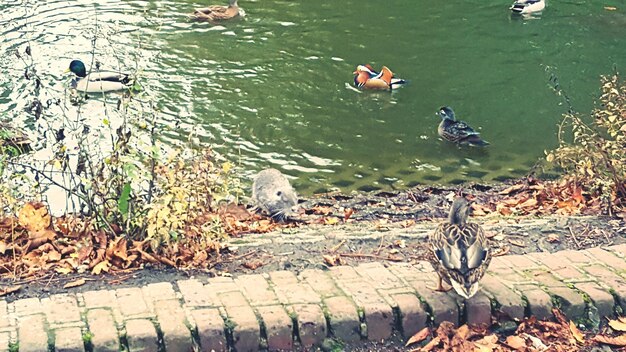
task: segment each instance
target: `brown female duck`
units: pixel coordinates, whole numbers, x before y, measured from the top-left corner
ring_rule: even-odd
[[[222,21],[231,19],[240,16],[240,8],[238,7],[237,0],[230,0],[229,4],[228,6],[218,5],[212,5],[205,8],[199,8],[194,11],[190,16],[190,18],[201,21]]]
[[[479,290],[479,281],[485,273],[491,259],[484,231],[478,224],[466,222],[470,212],[470,204],[465,198],[459,197],[454,200],[450,210],[448,221],[439,225],[429,238],[429,242],[432,250],[431,261],[439,276],[437,291],[444,291],[442,281],[448,283],[461,297],[470,298]]]

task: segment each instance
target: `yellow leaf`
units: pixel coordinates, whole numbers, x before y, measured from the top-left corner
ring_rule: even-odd
[[[73,272],[73,269],[64,267],[57,267],[59,268],[55,268],[55,270],[57,273],[64,274],[64,275]]]
[[[626,332],[626,319],[625,319],[622,317],[620,317],[619,320],[609,320],[608,325],[614,330],[622,332]]]
[[[64,289],[71,288],[75,287],[80,286],[86,283],[86,281],[83,277],[79,279],[68,283],[63,286]]]
[[[426,327],[419,331],[410,338],[409,339],[405,345],[406,346],[408,346],[412,344],[421,342],[422,341],[429,335],[430,331],[428,327]]]
[[[339,223],[339,219],[335,217],[329,217],[324,219],[324,223],[327,225],[334,225],[338,223]]]
[[[576,340],[576,341],[580,343],[584,343],[584,336],[582,333],[571,320],[569,323],[570,331],[571,331],[573,336]]]
[[[95,275],[99,275],[102,271],[107,272],[109,271],[110,263],[106,260],[99,263],[95,266],[93,267],[92,272]]]

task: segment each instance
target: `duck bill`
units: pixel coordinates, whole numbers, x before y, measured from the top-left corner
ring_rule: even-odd
[[[476,283],[468,287],[452,280],[451,279],[451,283],[456,293],[466,299],[469,299],[476,294],[479,288],[478,284]]]

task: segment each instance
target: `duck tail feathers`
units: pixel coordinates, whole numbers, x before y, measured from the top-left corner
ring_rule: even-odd
[[[477,138],[471,138],[468,142],[469,145],[474,146],[482,147],[490,145],[490,143],[481,139],[480,137],[476,136],[475,137]]]
[[[406,84],[410,82],[404,79],[392,78],[390,84],[391,89],[394,89]]]

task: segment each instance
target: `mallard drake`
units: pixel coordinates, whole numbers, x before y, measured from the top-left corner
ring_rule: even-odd
[[[236,17],[240,15],[240,9],[238,6],[237,0],[230,0],[228,6],[218,5],[212,5],[205,8],[200,8],[196,9],[191,15],[190,13],[190,18],[201,21],[219,21],[228,20]]]
[[[454,112],[450,107],[444,106],[446,107],[441,107],[437,113],[442,119],[438,127],[438,134],[444,139],[459,144],[465,144],[473,146],[485,146],[490,144],[480,138],[480,133],[476,131],[465,122],[456,120]]]
[[[464,197],[456,197],[450,209],[448,221],[439,225],[429,238],[429,242],[432,250],[431,261],[439,277],[437,291],[444,291],[442,281],[450,285],[461,296],[469,299],[479,290],[479,281],[485,273],[490,262],[491,258],[484,231],[478,224],[466,222],[471,210],[469,202]]]
[[[73,72],[76,76],[71,83],[72,88],[85,93],[97,93],[118,91],[130,89],[132,85],[132,82],[128,74],[110,71],[100,71],[87,73],[86,68],[83,62],[79,60],[72,60],[66,72]]]
[[[376,72],[369,64],[364,65],[358,65],[356,69],[353,73],[354,75],[354,86],[360,89],[383,90],[392,90],[407,82],[402,79],[394,78],[393,72],[385,66],[382,67],[380,72]]]
[[[516,14],[529,14],[533,13],[540,12],[545,8],[545,0],[518,0],[513,3],[510,8],[511,11]]]

